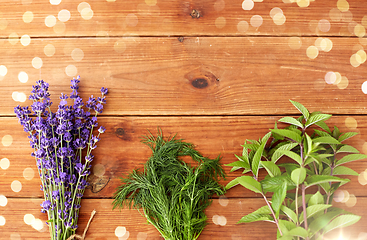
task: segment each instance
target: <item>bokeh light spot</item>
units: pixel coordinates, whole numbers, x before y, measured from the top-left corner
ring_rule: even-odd
[[[115,232],[115,236],[118,237],[122,237],[126,234],[127,230],[126,232],[126,227],[118,226],[117,228],[116,226]]]
[[[137,235],[137,240],[146,240],[148,236],[148,234],[144,232],[139,232]]]
[[[84,55],[83,49],[82,51],[80,48],[76,48],[71,52],[71,56],[74,61],[81,61],[83,59]]]
[[[77,8],[79,13],[81,13],[82,10],[86,8],[92,9],[91,8],[90,4],[89,4],[86,2],[81,2],[78,6]]]
[[[65,72],[67,76],[72,77],[76,76],[77,74],[77,68],[73,65],[69,65],[65,68]]]
[[[366,32],[366,30],[364,26],[360,24],[357,24],[354,28],[354,33],[356,36],[361,38],[365,36]]]
[[[345,0],[338,0],[337,3],[337,7],[341,12],[345,12],[349,10],[349,3]]]
[[[40,231],[43,229],[44,225],[43,221],[40,219],[34,219],[36,220],[32,221],[31,225],[35,230]]]
[[[20,192],[22,188],[22,185],[20,181],[16,180],[15,180],[11,183],[11,187],[12,191],[16,192]]]
[[[246,32],[248,30],[249,26],[248,22],[246,21],[241,21],[237,24],[237,28],[238,32]]]
[[[340,89],[344,89],[348,87],[349,83],[349,81],[347,77],[343,76],[342,75],[341,80],[337,85],[338,88]]]
[[[325,19],[321,19],[318,23],[318,27],[320,31],[324,32],[328,32],[330,30],[331,26],[330,22],[329,21]]]
[[[326,83],[329,84],[334,84],[336,81],[337,76],[336,75],[334,72],[331,71],[326,73],[324,78]]]
[[[6,146],[10,146],[11,145],[13,141],[13,137],[10,135],[6,135],[2,137],[2,145],[8,147]]]
[[[229,203],[229,199],[225,196],[220,196],[218,202],[219,200],[219,204],[224,207],[226,207]]]
[[[7,74],[8,71],[6,66],[2,65],[0,65],[0,76],[4,76],[3,77]]]
[[[42,67],[43,63],[42,59],[38,57],[34,57],[32,60],[32,66],[36,69],[40,69]]]
[[[120,39],[116,41],[114,45],[114,50],[119,53],[123,53],[126,49],[126,43],[121,39]]]
[[[29,168],[25,168],[23,172],[23,177],[27,180],[32,180],[34,177],[34,171],[33,169],[28,167]]]
[[[82,18],[85,20],[90,20],[93,16],[94,14],[92,9],[88,8],[84,8],[80,13]]]
[[[7,196],[1,195],[0,196],[0,206],[5,207],[7,205],[8,201],[9,200],[5,197]]]
[[[225,7],[225,1],[223,0],[216,0],[216,2],[214,4],[214,10],[218,12],[223,10]]]
[[[251,17],[250,22],[251,26],[256,27],[256,28],[261,26],[263,22],[263,18],[259,15],[255,15]]]
[[[135,14],[131,13],[127,15],[126,18],[126,25],[128,26],[133,27],[137,26],[138,22],[138,18]]]
[[[19,39],[19,37],[17,33],[11,33],[8,38],[8,40],[11,45],[16,45],[14,44],[18,43]]]
[[[10,163],[9,159],[5,158],[2,158],[0,161],[0,168],[4,170],[8,169],[10,165]]]
[[[6,219],[2,216],[0,216],[0,226],[4,226],[6,223]]]
[[[25,214],[23,219],[26,224],[28,225],[32,225],[33,221],[34,223],[35,217],[32,215],[34,214]]]
[[[50,4],[55,5],[59,5],[60,4],[62,0],[50,0]]]
[[[345,203],[347,207],[354,207],[356,205],[357,201],[357,199],[355,195],[354,194],[351,194],[350,193],[349,198]]]
[[[254,6],[254,1],[252,0],[244,0],[242,3],[242,9],[245,10],[252,10]]]
[[[53,27],[54,32],[57,34],[61,34],[65,32],[66,26],[64,22],[58,21]]]
[[[104,165],[100,164],[96,164],[93,168],[93,173],[95,176],[100,177],[104,175],[105,173],[105,169]]]
[[[28,74],[26,72],[22,71],[20,72],[19,72],[18,76],[18,80],[22,83],[26,83],[28,80]]]
[[[50,44],[47,44],[44,48],[44,54],[49,57],[53,56],[55,53],[55,49],[54,45]]]
[[[33,12],[29,11],[26,11],[23,15],[22,17],[23,21],[23,22],[28,23],[32,22],[34,17]]]
[[[357,120],[355,118],[351,117],[347,117],[345,120],[345,126],[350,129],[356,129],[358,125]]]
[[[30,36],[28,35],[23,35],[20,40],[20,41],[23,46],[28,46],[30,44],[31,40]]]
[[[318,56],[319,52],[317,47],[313,46],[309,46],[306,51],[306,55],[311,59],[315,59]]]
[[[66,22],[70,19],[71,15],[69,11],[67,9],[63,9],[59,11],[58,15],[58,19],[62,22]]]
[[[220,17],[216,18],[215,22],[215,26],[220,29],[224,27],[225,27],[226,23],[226,19],[223,17]]]
[[[48,15],[45,19],[45,25],[48,27],[53,27],[56,23],[57,20],[55,16],[51,15]]]

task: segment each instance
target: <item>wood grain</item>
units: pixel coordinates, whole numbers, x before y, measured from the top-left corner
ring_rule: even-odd
[[[212,205],[207,210],[208,224],[198,239],[259,239],[275,239],[276,233],[276,225],[266,222],[258,222],[246,224],[235,224],[243,216],[254,211],[261,206],[265,205],[262,199],[246,198],[247,199],[228,199],[214,200]],[[112,211],[111,206],[112,200],[106,199],[100,199],[96,200],[88,199],[82,201],[78,233],[82,233],[93,209],[97,211],[89,228],[86,237],[93,240],[104,240],[116,238],[115,231],[117,227],[125,227],[127,232],[123,239],[127,239],[126,236],[130,239],[161,239],[158,232],[153,226],[147,224],[145,219],[135,210],[124,209]],[[23,239],[47,239],[49,236],[47,226],[43,226],[40,231],[35,230],[31,225],[26,224],[23,217],[27,214],[32,214],[35,219],[47,220],[47,215],[39,212],[39,205],[43,201],[39,199],[30,199],[9,198],[6,208],[0,208],[0,216],[4,217],[6,222],[2,230],[2,236],[5,240],[17,237]],[[367,203],[367,197],[358,197],[356,205],[352,208],[348,208],[343,204],[338,204],[343,208],[362,217],[360,221],[354,225],[340,230],[335,230],[328,235],[328,239],[336,239],[342,234],[350,239],[357,239],[359,235],[366,234],[365,229],[365,222],[367,219],[367,214],[365,206]],[[221,225],[218,224],[218,216],[220,217],[219,222]]]
[[[148,134],[148,130],[156,134],[157,126],[161,128],[166,137],[173,136],[177,133],[177,137],[196,145],[198,150],[204,155],[213,158],[221,154],[223,165],[237,160],[233,154],[241,155],[242,151],[241,145],[248,139],[257,139],[261,137],[271,129],[278,117],[243,117],[237,116],[235,117],[126,117],[122,118],[104,117],[100,119],[100,124],[108,128],[102,136],[97,148],[94,152],[95,158],[92,166],[97,166],[98,178],[91,179],[93,189],[86,190],[85,197],[90,198],[111,198],[116,189],[120,184],[119,178],[128,173],[135,168],[141,168],[150,156],[151,152],[149,148],[140,142],[142,136]],[[39,188],[40,182],[36,173],[33,179],[27,181],[23,176],[24,169],[31,168],[36,172],[35,160],[30,156],[32,150],[28,145],[27,138],[16,118],[0,118],[0,124],[5,128],[0,130],[0,136],[11,135],[13,139],[12,145],[5,147],[0,145],[0,151],[9,158],[10,166],[7,170],[0,169],[1,179],[0,183],[1,189],[0,193],[10,197],[42,197]],[[348,129],[345,125],[346,116],[337,116],[328,120],[330,126],[336,125],[343,131],[356,131],[361,133],[347,142],[366,154],[366,147],[367,125],[361,116],[353,116],[358,125],[357,129]],[[342,187],[357,196],[365,196],[365,187],[360,184],[357,177],[351,177],[351,182]],[[241,187],[237,187],[227,192],[227,197],[262,197]],[[367,159],[347,164],[359,173],[367,169]],[[21,192],[13,192],[10,187],[13,180],[19,180],[23,185]],[[228,175],[224,184],[241,175],[240,171],[229,173],[230,167],[224,167]]]
[[[298,101],[311,109],[334,114],[365,114],[365,95],[361,90],[367,68],[367,62],[355,68],[350,63],[350,57],[358,51],[353,47],[359,42],[355,38],[332,38],[333,47],[330,52],[320,52],[318,57],[313,60],[306,56],[306,49],[315,43],[316,37],[302,38],[302,46],[296,50],[289,48],[289,37],[269,38],[257,37],[245,38],[229,37],[223,38],[202,37],[198,38],[185,38],[182,43],[175,38],[110,38],[108,43],[99,44],[94,38],[82,39],[37,39],[32,41],[31,45],[24,47],[19,43],[13,46],[0,39],[0,52],[4,53],[2,57],[7,73],[1,81],[0,115],[14,115],[13,110],[14,106],[19,104],[17,96],[21,93],[24,98],[30,93],[31,87],[39,78],[50,82],[53,101],[57,102],[57,98],[61,92],[69,93],[70,76],[65,74],[81,75],[82,81],[80,89],[82,96],[86,97],[90,94],[97,95],[101,86],[110,88],[105,114],[110,115],[225,115],[267,115],[296,114],[297,112],[289,103],[289,98]],[[327,72],[338,72],[349,82],[343,86],[324,83]],[[55,54],[50,57],[45,56],[44,47],[51,43],[55,48]],[[25,72],[29,79],[24,83],[18,80],[20,72]],[[32,61],[37,68],[37,59],[33,62],[35,57],[42,59],[42,66],[39,70],[32,67]],[[119,47],[123,52],[116,52],[114,47],[117,41]]]
[[[243,0],[226,1],[222,0],[153,1],[148,2],[131,0],[117,1],[87,1],[90,7],[83,11],[83,7],[78,7],[81,1],[64,0],[58,5],[51,5],[49,1],[35,0],[4,0],[0,10],[1,18],[0,26],[2,29],[0,37],[7,38],[10,34],[15,33],[19,36],[26,34],[32,37],[67,36],[98,36],[102,37],[109,36],[233,36],[260,35],[283,36],[299,35],[308,36],[355,36],[354,25],[362,23],[362,19],[366,14],[366,5],[357,0],[349,0],[348,8],[341,8],[342,12],[337,9],[336,0],[311,1],[308,7],[299,7],[297,3],[283,3],[292,1],[287,0],[281,1],[268,1],[256,2],[251,10],[244,10],[242,6]],[[273,8],[280,8],[286,18],[281,21],[281,15],[272,18],[270,14]],[[253,23],[251,19],[255,14],[262,17],[262,24],[258,25]],[[63,15],[59,18],[59,12],[64,9],[68,10],[70,17],[66,22],[61,22],[67,19]],[[33,12],[33,17],[23,17],[26,11]],[[50,15],[55,19],[53,23],[45,23]],[[329,22],[323,24],[323,20]]]

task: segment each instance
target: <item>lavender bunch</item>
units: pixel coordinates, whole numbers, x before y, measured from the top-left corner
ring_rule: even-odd
[[[105,96],[108,92],[107,88],[101,87],[101,97],[95,98],[92,95],[85,104],[79,95],[78,88],[79,78],[71,80],[71,86],[72,92],[69,97],[73,101],[73,105],[68,105],[67,101],[68,96],[62,93],[60,99],[57,111],[55,113],[51,111],[52,102],[50,101],[49,84],[42,80],[37,81],[32,90],[29,99],[33,101],[30,111],[29,106],[23,107],[18,106],[13,109],[17,117],[25,132],[29,133],[30,144],[34,151],[31,155],[35,157],[41,182],[41,189],[44,194],[44,200],[41,205],[42,209],[41,211],[48,214],[48,219],[47,223],[50,230],[51,239],[67,239],[74,234],[78,226],[77,223],[81,200],[86,187],[88,185],[87,178],[90,173],[91,163],[93,160],[92,150],[96,148],[101,133],[105,131],[104,127],[99,127],[97,136],[93,134],[93,130],[98,126],[97,119],[97,115],[103,112],[103,104],[106,104]]]

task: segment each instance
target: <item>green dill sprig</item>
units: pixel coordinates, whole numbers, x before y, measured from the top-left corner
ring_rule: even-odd
[[[161,234],[164,239],[175,240],[188,240],[197,239],[205,226],[207,218],[204,211],[212,202],[211,198],[213,194],[222,195],[225,193],[224,187],[217,182],[226,176],[220,162],[220,156],[214,159],[210,159],[202,156],[199,152],[195,150],[193,145],[185,142],[174,137],[165,141],[160,131],[156,138],[151,134],[145,137],[144,143],[150,147],[153,153],[144,166],[144,171],[134,170],[125,178],[121,178],[122,184],[117,190],[114,197],[113,208],[126,206],[130,208],[142,209],[144,215],[147,219]],[[185,155],[191,157],[195,164],[193,166],[182,160]]]

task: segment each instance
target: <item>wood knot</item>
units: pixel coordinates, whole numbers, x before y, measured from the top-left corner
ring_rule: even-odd
[[[211,91],[216,88],[219,84],[219,78],[212,73],[210,69],[204,67],[200,67],[193,70],[185,74],[185,78],[189,81],[190,85],[196,89],[201,90],[205,89],[207,91]]]
[[[199,18],[202,16],[198,10],[194,9],[193,9],[190,14],[191,17],[194,18],[198,19]]]
[[[207,87],[208,85],[208,81],[206,79],[202,78],[197,78],[199,79],[194,79],[191,83],[195,88],[202,89]]]

